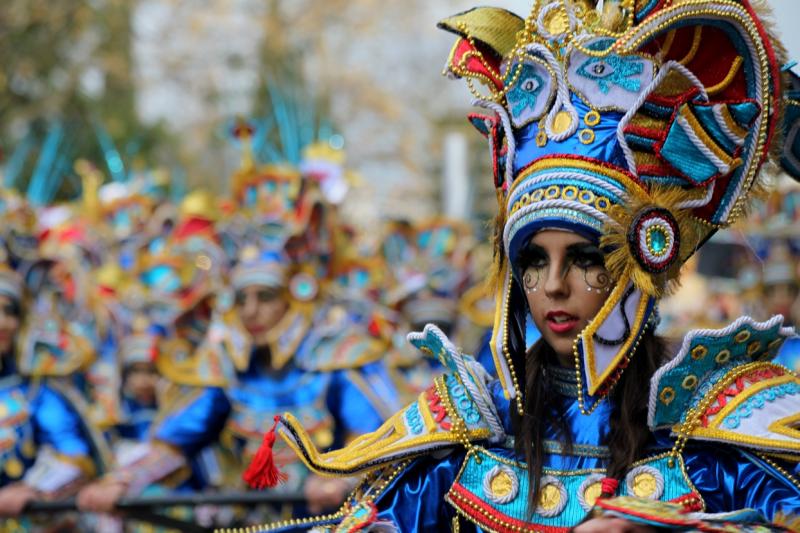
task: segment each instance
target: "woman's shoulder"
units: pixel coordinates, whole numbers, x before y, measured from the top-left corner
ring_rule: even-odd
[[[668,430],[681,441],[702,441],[731,444],[759,451],[779,453],[800,453],[800,432],[795,427],[800,418],[800,380],[797,375],[772,361],[785,340],[794,334],[794,330],[783,326],[783,317],[777,316],[765,322],[758,322],[745,315],[725,328],[716,330],[707,329],[690,331],[684,338],[677,355],[655,373],[651,380],[648,414],[648,423],[652,431]]]

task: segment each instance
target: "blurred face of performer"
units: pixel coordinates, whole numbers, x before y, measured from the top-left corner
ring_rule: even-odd
[[[767,311],[770,316],[778,314],[783,315],[786,320],[792,322],[796,321],[800,317],[792,316],[793,306],[798,296],[798,288],[795,284],[787,283],[768,285],[765,290],[765,296]]]
[[[153,363],[139,362],[130,365],[127,369],[124,386],[127,395],[135,400],[142,405],[155,405],[156,399],[156,391],[158,383],[158,374]]]
[[[13,346],[14,341],[20,325],[20,311],[18,303],[14,300],[4,295],[0,295],[0,355],[7,354]]]
[[[284,316],[288,308],[288,303],[281,289],[256,285],[252,285],[239,290],[236,294],[236,307],[240,318],[245,328],[251,336],[256,347],[262,347],[268,345],[269,333]]]
[[[554,230],[543,230],[535,235],[520,255],[520,261],[523,285],[533,321],[545,340],[555,352],[563,366],[571,366],[573,361],[573,345],[576,338],[603,306],[609,294],[612,283],[604,265],[603,254],[597,246],[576,233]]]

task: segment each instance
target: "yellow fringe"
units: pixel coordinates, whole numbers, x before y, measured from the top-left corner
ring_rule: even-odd
[[[786,529],[793,532],[800,532],[800,516],[793,514],[789,515],[780,511],[773,517],[773,523]]]
[[[686,191],[676,187],[660,187],[656,186],[648,193],[642,189],[630,191],[633,196],[625,207],[615,205],[609,212],[609,216],[617,223],[606,227],[605,235],[601,238],[601,246],[613,249],[605,258],[606,267],[614,279],[619,279],[625,271],[629,268],[632,283],[644,293],[658,298],[674,293],[680,286],[680,269],[684,261],[692,254],[699,242],[702,232],[693,221],[689,210],[676,208],[677,204],[686,198]],[[642,269],[629,247],[627,239],[627,233],[637,214],[646,208],[656,207],[668,210],[677,221],[679,232],[680,245],[677,258],[672,266],[664,273],[652,274]]]

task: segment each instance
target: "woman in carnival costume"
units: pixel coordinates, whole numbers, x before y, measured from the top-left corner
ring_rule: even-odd
[[[496,232],[497,303],[492,345],[499,380],[492,380],[472,358],[462,354],[432,325],[408,339],[422,351],[437,356],[450,371],[377,431],[336,452],[320,453],[291,414],[277,417],[279,433],[313,470],[330,476],[367,474],[342,509],[333,515],[264,527],[277,530],[386,531],[554,531],[639,528],[752,530],[757,527],[796,527],[800,503],[797,458],[800,452],[798,377],[770,361],[791,331],[779,316],[760,323],[743,316],[724,329],[690,331],[676,350],[669,350],[655,334],[657,301],[677,284],[680,266],[714,231],[741,217],[781,116],[781,50],[747,0],[664,0],[607,2],[536,1],[527,20],[495,8],[478,8],[444,20],[439,26],[459,36],[447,63],[447,73],[467,79],[482,112],[469,118],[489,140],[500,209]],[[531,316],[543,338],[526,351],[525,317]]]
[[[69,366],[68,355],[48,357],[50,352],[45,340],[29,333],[26,338],[21,338],[20,329],[23,319],[23,302],[24,284],[22,278],[4,262],[0,266],[0,436],[0,488],[0,517],[17,517],[29,502],[62,498],[74,493],[101,469],[104,462],[99,460],[99,436],[93,434],[86,425],[86,416],[73,401],[78,393],[69,391],[64,383],[49,379]],[[59,354],[73,344],[62,335],[62,345],[53,352]],[[8,521],[7,525],[13,530],[16,522]],[[16,524],[27,529],[31,524]],[[35,350],[27,343],[35,343]]]

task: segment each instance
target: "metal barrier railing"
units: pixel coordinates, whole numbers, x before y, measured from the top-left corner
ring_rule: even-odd
[[[116,505],[116,509],[124,518],[149,523],[156,526],[177,529],[185,533],[211,533],[217,528],[203,526],[159,513],[161,509],[172,507],[223,506],[251,506],[263,504],[269,504],[277,506],[303,504],[307,501],[302,494],[272,494],[268,492],[242,492],[199,493],[136,497],[123,499]],[[55,501],[35,501],[26,506],[24,514],[55,514],[79,511],[74,498]]]

